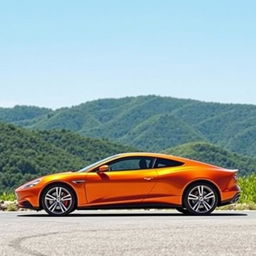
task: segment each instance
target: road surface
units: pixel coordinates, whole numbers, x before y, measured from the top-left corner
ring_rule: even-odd
[[[85,211],[76,212],[67,217],[49,217],[43,212],[0,212],[0,256],[11,255],[34,255],[39,256],[48,255],[70,255],[74,256],[79,255],[101,256],[106,255],[110,256],[121,255],[144,255],[148,256],[155,255],[233,255],[256,255],[256,211],[227,212],[217,211],[213,215],[204,217],[192,216],[185,216],[174,211],[160,210],[140,211],[113,210]]]

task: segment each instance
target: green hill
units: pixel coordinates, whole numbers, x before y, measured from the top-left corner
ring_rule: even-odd
[[[47,109],[39,109],[35,107],[16,107],[12,109],[0,109],[0,120],[17,124],[27,128],[47,130],[58,129],[65,129],[74,131],[85,136],[99,138],[105,138],[137,147],[142,150],[156,151],[186,143],[197,141],[203,141],[217,145],[234,152],[241,154],[246,154],[253,157],[256,156],[256,105],[229,104],[209,103],[193,100],[154,96],[140,96],[138,97],[129,97],[118,99],[104,99],[87,102],[83,104],[69,108],[62,108],[54,111]],[[5,113],[10,113],[13,118],[9,118],[9,114]]]
[[[252,173],[256,173],[256,159],[248,157],[242,156],[238,154],[230,152],[214,145],[202,142],[194,142],[196,143],[191,143],[180,145],[176,147],[165,150],[164,153],[180,156],[200,161],[231,169],[239,169],[239,175],[248,175]]]
[[[69,170],[79,169],[92,162],[94,162],[107,156],[123,152],[135,151],[136,149],[111,142],[107,140],[84,137],[70,131],[62,130],[40,131],[29,130],[8,124],[0,123],[0,192],[12,189],[17,186],[31,179],[45,174]],[[247,175],[256,172],[256,160],[252,158],[239,155],[204,142],[196,142],[192,143],[188,143],[172,148],[165,150],[165,153],[177,155],[186,157],[201,161],[210,163],[228,168],[240,169],[240,175]],[[143,123],[137,128],[141,130],[141,144],[147,139],[143,133],[144,126],[148,127],[147,123]],[[185,125],[183,126],[185,137],[191,131]],[[166,116],[157,116],[159,125],[163,126],[161,119]],[[195,139],[201,136],[197,134],[190,133]],[[152,133],[156,127],[152,127]],[[182,137],[182,131],[179,132]],[[153,143],[157,142],[152,139]],[[166,145],[170,142],[167,141]]]
[[[133,151],[132,148],[116,144],[105,140],[86,138],[79,135],[66,131],[51,131],[39,132],[27,130],[10,125],[0,123],[0,191],[11,189],[33,178],[50,173],[63,171],[64,170],[72,170],[81,168],[90,163],[111,155],[122,152]]]
[[[120,140],[121,142],[133,145],[144,150],[153,151],[159,151],[172,145],[174,146],[185,143],[189,141],[197,141],[202,139],[201,135],[192,129],[186,123],[172,115],[168,114],[158,114],[160,115],[155,115],[138,125],[124,136]],[[165,136],[158,136],[161,134]],[[177,136],[173,136],[174,133]]]
[[[0,108],[0,122],[7,122],[22,126],[27,126],[32,125],[39,122],[42,118],[44,118],[53,111],[51,109],[35,107],[36,106],[16,106],[12,108]]]
[[[56,147],[60,148],[73,155],[79,158],[84,163],[90,163],[94,162],[111,155],[119,153],[133,151],[138,151],[134,148],[129,146],[122,145],[109,141],[105,139],[100,139],[90,138],[84,137],[72,132],[64,130],[61,131],[54,130],[50,131],[40,131],[36,132],[44,141]]]

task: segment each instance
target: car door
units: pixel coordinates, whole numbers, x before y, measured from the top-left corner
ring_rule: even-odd
[[[100,173],[95,170],[87,174],[86,181],[86,192],[87,200],[88,204],[92,205],[109,204],[115,204],[138,203],[142,201],[148,195],[155,185],[157,173],[152,167],[154,162],[154,158],[141,156],[134,157],[125,157],[108,162],[107,165],[109,166],[110,170],[106,172]]]
[[[181,198],[181,192],[183,188],[184,178],[180,173],[183,168],[184,163],[176,160],[161,158],[157,158],[153,167],[157,173],[157,179],[156,184],[150,194],[150,198],[146,198],[143,203],[151,202],[153,201],[159,203],[163,203],[180,204]]]

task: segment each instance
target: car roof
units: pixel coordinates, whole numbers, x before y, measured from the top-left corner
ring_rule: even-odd
[[[118,154],[118,157],[124,157],[137,156],[154,157],[164,158],[180,161],[193,161],[185,158],[184,158],[171,155],[160,153],[144,152],[130,152],[128,153],[122,153]]]
[[[117,155],[119,157],[117,158],[123,157],[140,156],[151,157],[164,158],[179,161],[189,165],[196,165],[212,167],[217,168],[222,168],[211,164],[210,164],[199,161],[186,158],[176,156],[167,154],[160,153],[144,152],[130,152],[128,153],[121,153]]]

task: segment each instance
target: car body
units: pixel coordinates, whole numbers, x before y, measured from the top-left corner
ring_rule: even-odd
[[[240,194],[240,190],[237,184],[237,170],[229,170],[216,166],[180,157],[162,154],[137,152],[133,153],[125,153],[112,156],[86,167],[80,171],[52,174],[39,178],[19,187],[15,190],[19,206],[25,208],[30,208],[38,210],[44,209],[51,215],[66,215],[76,209],[128,208],[175,208],[181,212],[191,214],[209,214],[218,206],[236,202]]]

